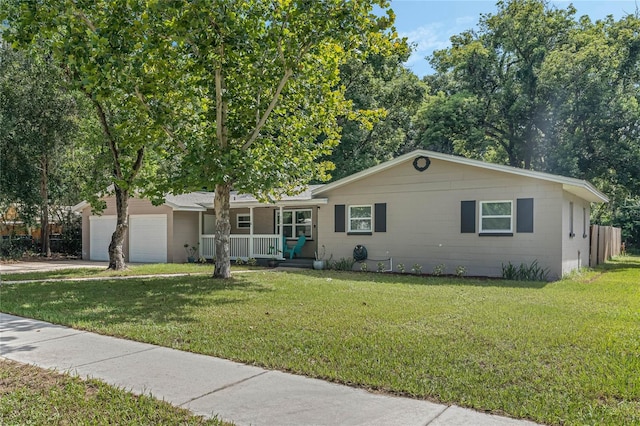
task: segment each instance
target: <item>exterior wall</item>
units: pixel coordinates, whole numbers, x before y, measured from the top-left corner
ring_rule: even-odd
[[[563,197],[562,210],[562,269],[561,273],[563,275],[577,269],[589,266],[590,252],[590,203],[580,198],[565,192]],[[573,203],[573,229],[571,229],[571,203]]]
[[[334,260],[353,256],[353,248],[360,243],[367,248],[369,259],[393,258],[394,268],[402,262],[408,272],[414,264],[421,264],[423,272],[430,273],[437,264],[445,263],[445,273],[454,273],[457,266],[465,266],[467,275],[501,276],[503,262],[517,265],[538,260],[539,265],[550,270],[550,279],[562,275],[562,213],[563,191],[560,184],[488,170],[466,165],[431,159],[431,165],[423,172],[416,171],[410,160],[360,180],[321,194],[329,199],[329,205],[320,207],[318,226],[321,230],[319,244],[325,245],[327,257],[332,255]],[[338,204],[351,205],[371,205],[375,203],[386,203],[386,232],[374,232],[370,235],[350,235],[346,232],[334,232],[334,207]],[[478,220],[479,201],[513,200],[513,236],[480,236]],[[534,198],[534,233],[516,233],[516,202],[517,198]],[[461,233],[461,201],[476,200],[476,233]]]
[[[170,249],[174,245],[173,236],[173,210],[167,206],[154,206],[149,200],[134,198],[129,198],[129,215],[152,214],[167,214],[167,261],[172,263],[174,251]],[[89,259],[90,247],[90,229],[89,218],[92,214],[90,205],[82,209],[82,255],[83,259]],[[106,197],[103,199],[106,203],[106,208],[102,211],[101,215],[105,216],[110,215],[116,215],[116,204],[115,197]],[[127,231],[125,238],[123,250],[125,257],[125,261],[129,262],[129,235]]]
[[[199,212],[185,211],[173,211],[173,245],[169,244],[170,250],[172,254],[172,262],[177,263],[182,263],[187,262],[187,253],[183,244],[188,244],[191,246],[197,246],[199,239],[199,228],[198,224],[199,216]]]

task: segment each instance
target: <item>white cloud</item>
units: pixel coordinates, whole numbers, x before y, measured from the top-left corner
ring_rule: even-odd
[[[445,30],[443,25],[438,23],[426,26],[419,27],[412,31],[398,34],[402,37],[407,37],[408,41],[413,47],[413,52],[406,63],[409,67],[417,62],[424,61],[426,56],[431,54],[435,50],[443,49],[449,46],[449,32]]]

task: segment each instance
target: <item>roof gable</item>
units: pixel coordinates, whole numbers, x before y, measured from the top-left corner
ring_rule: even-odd
[[[476,167],[483,169],[496,171],[509,174],[561,184],[564,190],[588,201],[593,202],[609,202],[608,198],[587,181],[556,175],[485,162],[426,150],[417,150],[403,155],[396,158],[315,189],[312,193],[314,197],[327,192],[360,180],[372,175],[394,167],[401,163],[423,156],[448,162]]]

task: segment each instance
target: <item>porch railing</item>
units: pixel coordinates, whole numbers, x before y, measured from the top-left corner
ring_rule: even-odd
[[[274,255],[270,253],[271,247],[275,247],[280,251],[282,245],[280,235],[276,234],[267,234],[241,235],[236,234],[230,236],[230,258],[233,259],[241,258],[245,260],[249,258],[272,258]],[[211,259],[215,257],[215,235],[211,234],[203,234],[200,239],[200,255],[207,259]],[[282,252],[275,253],[277,259],[282,259]]]

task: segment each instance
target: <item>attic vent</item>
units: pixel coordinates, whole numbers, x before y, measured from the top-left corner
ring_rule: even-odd
[[[418,171],[422,172],[426,170],[430,165],[430,160],[428,157],[424,156],[419,156],[414,159],[413,163],[413,167]]]

